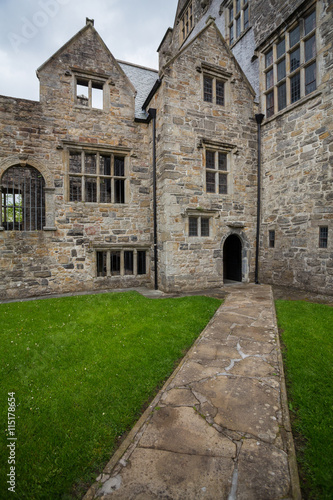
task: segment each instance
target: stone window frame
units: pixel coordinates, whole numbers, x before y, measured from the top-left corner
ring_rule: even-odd
[[[129,173],[130,149],[121,147],[115,148],[110,148],[102,146],[86,144],[80,144],[68,142],[64,142],[65,164],[66,179],[65,184],[66,201],[69,203],[82,203],[123,206],[127,205],[130,198],[129,185]],[[82,179],[81,190],[81,200],[70,200],[70,177]],[[96,201],[86,201],[85,179],[96,179]],[[111,201],[101,202],[101,179],[111,180]],[[81,173],[70,172],[70,153],[77,154],[81,154]],[[96,174],[85,173],[85,159],[86,155],[96,155]],[[115,181],[122,180],[124,184],[123,193],[124,191],[124,202],[115,201]],[[111,167],[110,175],[105,175],[100,172],[100,157],[110,157],[111,161],[110,163]],[[120,176],[114,175],[114,160],[119,157],[124,159],[124,176]]]
[[[319,229],[319,248],[322,249],[327,249],[328,247],[328,226],[320,226]]]
[[[205,238],[209,238],[211,235],[211,215],[199,215],[192,213],[188,215],[188,235],[190,238],[194,237]],[[205,229],[203,221],[208,221],[208,225]],[[207,232],[206,234],[206,230],[208,230]]]
[[[31,167],[37,170],[42,176],[44,180],[45,223],[41,230],[35,230],[32,232],[39,231],[56,231],[55,220],[55,198],[54,196],[55,192],[54,179],[52,174],[46,165],[39,160],[23,154],[16,156],[11,156],[0,162],[0,192],[2,191],[1,186],[1,181],[5,172],[10,168],[16,166],[27,167]],[[2,223],[2,210],[0,210],[0,232],[6,230]]]
[[[319,50],[319,37],[317,36],[318,24],[317,22],[318,14],[315,3],[310,6],[298,19],[294,21],[281,33],[275,39],[268,47],[263,50],[261,57],[262,74],[263,76],[261,83],[263,95],[263,107],[267,119],[287,109],[291,106],[300,102],[315,92],[318,88],[319,82],[318,63],[317,59]],[[306,44],[314,37],[314,44],[315,54],[307,59],[306,54]],[[314,27],[307,32],[305,28],[306,20],[310,18],[315,12],[316,20]],[[315,79],[307,84],[306,79],[307,73],[315,64]],[[291,35],[299,28],[299,38],[294,42]],[[315,88],[306,89],[307,86],[313,84],[315,81]]]
[[[201,87],[202,85],[202,99],[204,103],[210,104],[222,109],[227,109],[229,105],[230,101],[230,80],[232,76],[232,73],[222,69],[218,66],[208,63],[202,61],[201,66],[197,67],[197,71],[202,74]],[[212,99],[207,99],[205,95],[205,82],[207,79],[211,80],[211,91]],[[217,87],[218,83],[223,83],[223,95],[222,102],[218,102]]]
[[[203,149],[202,155],[203,175],[203,185],[205,194],[209,196],[216,196],[225,198],[233,194],[233,173],[234,155],[238,155],[238,150],[235,145],[202,137],[198,139],[198,149]],[[214,152],[214,163],[215,167],[214,169],[208,168],[208,170],[214,172],[216,177],[220,173],[227,175],[227,193],[219,193],[219,182],[215,180],[215,191],[211,192],[207,191],[207,178],[206,174],[207,168],[206,169],[207,159],[207,151]],[[218,170],[218,152],[226,156],[226,170]]]
[[[184,224],[185,236],[189,239],[187,240],[196,241],[195,238],[199,241],[212,240],[216,232],[216,229],[214,221],[219,215],[218,211],[214,209],[205,209],[201,207],[195,208],[188,208],[181,214],[184,219]],[[190,235],[190,219],[196,219],[197,234]],[[202,234],[202,225],[201,220],[208,220],[209,234]]]
[[[194,0],[189,0],[185,5],[180,13],[179,18],[180,31],[179,29],[179,42],[181,46],[189,36],[192,31],[194,27]]]
[[[232,46],[235,44],[250,27],[250,0],[231,0],[226,6],[226,20],[229,45]]]
[[[76,108],[88,110],[87,109],[100,111],[107,110],[109,106],[107,100],[108,92],[106,91],[108,87],[109,80],[105,75],[101,75],[97,73],[87,72],[81,72],[73,69],[74,79],[74,103]],[[102,106],[93,106],[94,102],[94,89],[98,90],[102,90]],[[78,94],[78,85],[87,86],[87,96],[81,98]]]
[[[228,195],[228,153],[220,150],[207,147],[204,152],[205,160],[204,162],[205,166],[205,172],[206,176],[205,189],[207,194]],[[207,186],[214,185],[214,190],[210,190],[213,188]],[[211,159],[213,161],[211,164]],[[208,179],[212,179],[209,181]]]
[[[149,246],[119,246],[115,245],[107,248],[103,247],[95,248],[95,278],[121,278],[146,277],[150,274],[149,251]],[[128,262],[126,265],[126,253],[132,254],[132,266],[128,267]],[[144,273],[142,268],[143,262],[140,263],[140,259],[139,255],[143,252],[145,253],[144,268]],[[103,261],[102,263],[103,271],[99,273],[99,265],[98,260],[102,257]],[[112,270],[112,254],[115,260],[113,261],[118,270]]]

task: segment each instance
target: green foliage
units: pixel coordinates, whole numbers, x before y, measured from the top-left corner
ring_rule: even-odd
[[[119,437],[131,427],[141,414],[143,405],[151,399],[163,382],[173,371],[175,364],[198,336],[221,303],[219,300],[205,297],[194,297],[149,300],[134,292],[92,295],[4,304],[0,304],[1,332],[0,355],[2,362],[0,367],[1,383],[1,420],[4,430],[7,420],[7,398],[9,392],[15,392],[16,404],[16,493],[10,497],[22,499],[48,499],[80,497],[109,459],[116,447]],[[8,429],[0,441],[1,464],[0,498],[9,498],[7,484]]]
[[[284,301],[280,300],[276,302],[278,322],[285,347],[283,354],[286,367],[286,374],[290,401],[289,408],[292,412],[293,428],[295,432],[296,438],[298,460],[300,465],[304,491],[308,498],[324,500],[332,499],[333,485],[333,369],[333,308],[327,305],[300,302]]]

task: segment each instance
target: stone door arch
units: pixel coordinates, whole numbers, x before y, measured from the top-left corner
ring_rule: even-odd
[[[230,234],[224,242],[223,249],[223,281],[235,281],[242,282],[242,259],[243,247],[241,239],[237,234]]]

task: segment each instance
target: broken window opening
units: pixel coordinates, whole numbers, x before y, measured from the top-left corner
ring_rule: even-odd
[[[103,109],[103,83],[94,81],[90,79],[78,78],[76,82],[76,103],[81,106],[97,109]]]
[[[69,201],[73,202],[102,203],[115,203],[124,204],[126,195],[125,157],[112,154],[108,154],[96,152],[92,153],[83,151],[81,152],[73,151],[69,153]]]
[[[99,277],[134,276],[142,276],[148,274],[147,250],[132,249],[128,249],[123,249],[96,251],[96,276]]]
[[[2,224],[5,230],[31,231],[42,230],[45,224],[45,182],[43,177],[37,169],[30,167],[13,166],[9,168],[4,174],[2,178],[1,199],[1,212]]]

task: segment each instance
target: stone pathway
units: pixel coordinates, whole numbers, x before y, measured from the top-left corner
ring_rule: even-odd
[[[231,285],[225,301],[182,362],[127,437],[95,483],[85,496],[83,500],[103,499],[146,500],[158,499],[199,500],[258,500],[300,499],[297,469],[287,407],[284,379],[272,293],[270,285]]]

